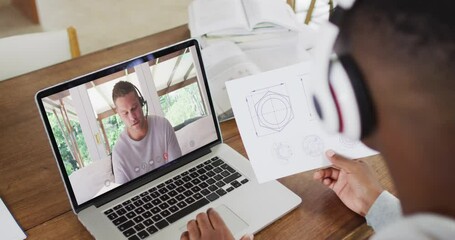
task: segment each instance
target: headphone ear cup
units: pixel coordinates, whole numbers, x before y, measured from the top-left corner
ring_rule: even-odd
[[[338,104],[339,115],[343,126],[340,130],[340,133],[352,139],[362,139],[372,132],[375,126],[375,111],[361,72],[354,60],[350,55],[340,55],[337,60],[331,62],[329,69],[329,80],[332,87],[333,85],[333,93],[335,100]]]
[[[145,104],[146,103],[143,97],[139,97],[139,101],[142,108]]]
[[[333,47],[339,31],[338,27],[329,22],[321,24],[318,34],[318,44],[316,44],[313,52],[314,58],[314,68],[312,72],[312,81],[311,88],[314,111],[318,114],[321,124],[327,132],[335,133],[339,131],[340,125],[339,116],[335,100],[333,96],[333,89],[328,80],[329,66],[329,59],[331,58],[333,51]]]
[[[141,106],[142,107],[146,106],[146,110],[144,116],[147,116],[148,114],[148,107],[147,102],[144,98],[140,91],[137,87],[133,85],[137,93],[139,102]]]
[[[335,59],[330,61],[329,70],[329,82],[331,89],[332,96],[337,108],[337,114],[340,122],[339,133],[343,134],[352,139],[359,139],[361,134],[360,121],[359,111],[354,91],[351,85],[349,77],[339,59]]]

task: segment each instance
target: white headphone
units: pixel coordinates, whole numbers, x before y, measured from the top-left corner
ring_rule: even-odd
[[[314,49],[314,57],[313,85],[312,94],[314,107],[324,127],[330,132],[338,132],[354,140],[358,140],[366,136],[373,131],[376,123],[375,111],[361,72],[355,61],[349,54],[335,55],[333,51],[334,44],[339,32],[339,28],[331,22],[327,22],[320,26],[318,42]],[[338,6],[346,10],[351,8],[356,0],[338,0]]]

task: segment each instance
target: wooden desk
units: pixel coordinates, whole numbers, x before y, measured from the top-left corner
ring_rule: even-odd
[[[34,100],[35,93],[41,89],[57,83],[80,75],[188,38],[190,33],[185,25],[173,29],[81,57],[18,77],[0,83],[0,122],[1,130],[0,139],[1,143],[0,156],[0,195],[20,225],[26,232],[29,239],[92,239],[91,235],[84,228],[72,211],[64,188]],[[312,172],[305,172],[281,179],[280,182],[302,197],[303,203],[296,209],[257,234],[255,239],[318,239],[367,238],[371,233],[363,218],[350,211],[341,203],[333,192],[322,185],[312,180]],[[234,120],[221,124],[225,142],[245,156],[246,154]],[[386,188],[392,190],[391,180],[380,156],[375,156],[364,160],[372,165]]]

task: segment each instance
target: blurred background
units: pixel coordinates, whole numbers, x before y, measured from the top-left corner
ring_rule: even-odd
[[[82,55],[165,30],[187,23],[188,19],[187,9],[191,0],[177,0],[173,1],[165,0],[79,0],[75,1],[71,0],[0,0],[0,38],[21,34],[59,30],[72,26],[76,29],[80,48]]]

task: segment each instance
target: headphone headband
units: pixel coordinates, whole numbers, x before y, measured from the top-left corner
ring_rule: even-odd
[[[138,93],[138,98],[141,105],[142,108],[145,104],[147,102],[145,101],[143,96],[138,88],[133,84],[131,85],[135,88],[137,95]]]
[[[141,107],[144,107],[144,104],[146,109],[144,116],[146,117],[148,114],[148,106],[147,102],[143,96],[138,88],[133,84],[132,85],[135,89],[138,96],[139,104],[140,102]]]

